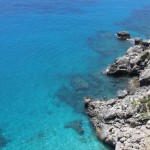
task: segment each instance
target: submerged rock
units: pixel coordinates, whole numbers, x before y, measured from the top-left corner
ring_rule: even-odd
[[[62,102],[70,106],[71,106],[74,111],[74,112],[79,113],[83,113],[84,107],[83,108],[83,103],[82,99],[85,95],[80,94],[82,93],[76,92],[73,88],[73,90],[68,87],[69,86],[64,86],[64,85],[58,89],[55,94],[56,97]],[[59,106],[61,103],[58,103]]]
[[[122,40],[125,40],[130,39],[130,33],[126,31],[119,31],[121,32],[117,32],[117,37]]]
[[[5,148],[3,147],[7,147],[6,146],[9,142],[10,141],[6,139],[3,134],[0,134],[0,149]]]
[[[79,76],[76,76],[78,77],[74,77],[71,81],[71,84],[74,89],[78,91],[83,90],[87,90],[89,88],[89,84],[88,83],[86,80]]]
[[[68,123],[63,127],[67,128],[71,128],[75,131],[80,135],[83,135],[84,134],[84,130],[82,125],[82,123],[83,125],[82,120],[75,120],[73,121],[72,121]]]

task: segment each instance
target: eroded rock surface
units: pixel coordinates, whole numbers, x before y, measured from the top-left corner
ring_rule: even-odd
[[[148,105],[150,102],[150,86],[146,87],[142,87],[137,90],[134,95],[129,95],[122,99],[112,99],[108,101],[97,100],[93,101],[93,100],[89,101],[88,107],[87,109],[87,113],[90,117],[90,119],[96,131],[98,137],[102,140],[109,144],[116,146],[116,150],[147,150],[150,146],[149,139],[150,141],[150,108]]]
[[[150,49],[143,50],[143,47],[141,46],[136,46],[129,48],[124,56],[117,59],[116,60],[113,64],[109,66],[106,70],[107,75],[120,76],[126,75],[133,76],[139,76],[139,75],[145,68],[145,67],[149,65],[150,55]]]

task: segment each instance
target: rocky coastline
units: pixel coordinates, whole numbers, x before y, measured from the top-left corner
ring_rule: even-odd
[[[109,76],[114,76],[118,77],[125,76],[131,76],[132,78],[128,85],[127,89],[122,91],[118,91],[118,97],[114,99],[106,100],[93,99],[88,97],[84,99],[85,106],[87,113],[94,128],[99,139],[115,147],[115,150],[150,150],[150,50],[148,41],[142,42],[142,38],[136,38],[135,41],[134,46],[129,48],[125,54],[125,55],[121,57],[116,59],[115,62],[106,69],[106,74]],[[119,31],[119,35],[122,40],[126,40],[131,37],[127,31],[126,35],[124,31],[122,35]],[[147,43],[147,45],[144,44]]]

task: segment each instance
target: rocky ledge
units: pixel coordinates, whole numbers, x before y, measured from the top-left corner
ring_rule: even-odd
[[[112,65],[108,67],[106,71],[107,75],[120,76],[128,75],[131,76],[136,76],[131,80],[127,89],[122,91],[118,91],[118,98],[114,99],[107,100],[94,100],[91,98],[85,98],[84,100],[86,109],[92,123],[97,134],[98,138],[109,144],[114,146],[116,150],[150,150],[150,48],[145,48],[141,45],[137,45],[139,46],[134,46],[128,49],[126,53],[123,57],[118,58]]]
[[[150,49],[145,49],[141,46],[137,45],[139,46],[134,46],[130,48],[129,48],[124,56],[117,59],[116,60],[113,64],[109,66],[106,70],[107,75],[120,76],[124,75],[137,76],[150,64]]]

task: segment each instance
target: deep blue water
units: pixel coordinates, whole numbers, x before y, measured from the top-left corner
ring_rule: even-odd
[[[150,37],[149,25],[150,21],[150,4],[149,0],[140,1],[130,0],[40,0],[0,0],[0,149],[9,150],[108,150],[109,148],[101,142],[97,140],[95,133],[93,132],[88,119],[85,114],[83,106],[83,97],[86,96],[105,98],[115,97],[117,90],[125,87],[126,79],[118,79],[106,77],[103,72],[108,65],[113,62],[115,58],[122,55],[130,45],[128,42],[118,41],[113,34],[120,30],[129,30],[134,38],[135,36]],[[71,128],[65,127],[73,121],[80,122],[85,134],[80,134]],[[76,123],[76,128],[81,129]],[[77,88],[82,85],[84,88]]]

